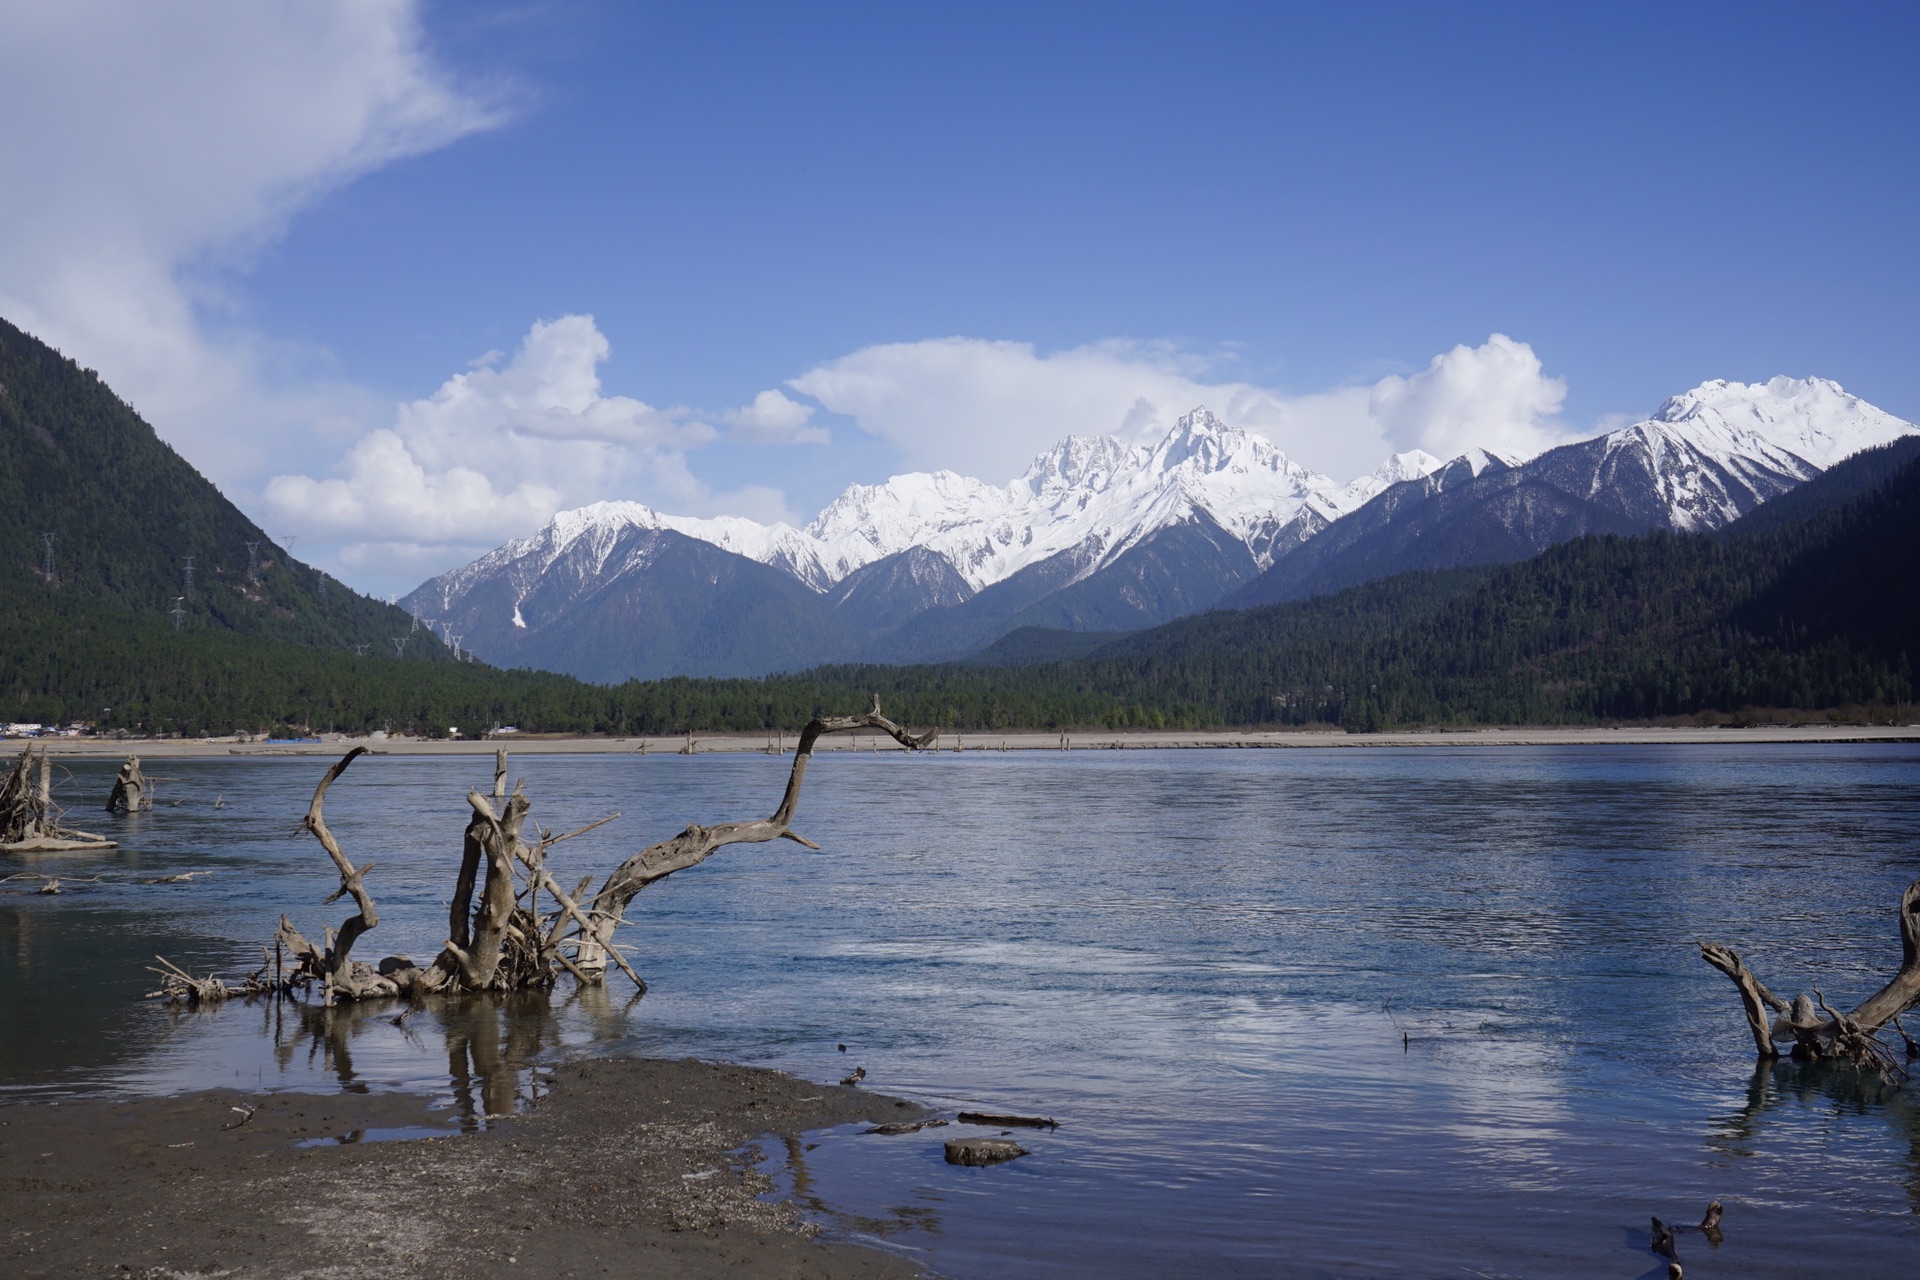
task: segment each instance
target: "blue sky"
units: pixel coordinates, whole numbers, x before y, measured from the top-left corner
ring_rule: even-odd
[[[1920,418],[1916,323],[1920,11],[1909,5],[1135,5],[799,6],[365,1],[302,45],[299,6],[235,35],[227,6],[208,0],[141,46],[222,30],[214,53],[186,52],[163,95],[128,93],[119,113],[179,111],[178,145],[239,168],[186,213],[164,170],[129,191],[36,154],[6,156],[19,219],[58,221],[20,187],[43,182],[130,206],[126,225],[0,251],[0,309],[102,371],[249,510],[368,587],[398,590],[540,520],[543,509],[601,496],[804,519],[847,483],[943,464],[999,481],[1066,431],[1123,430],[1116,404],[1150,402],[1125,430],[1156,430],[1196,392],[1227,398],[1301,462],[1348,479],[1396,448],[1482,430],[1513,448],[1588,433],[1711,377],[1827,376],[1893,413]],[[1455,347],[1493,394],[1451,436],[1396,430],[1367,418],[1364,390],[1387,375],[1414,378]],[[157,337],[83,313],[112,303],[51,273],[61,254],[150,280]],[[462,443],[505,464],[528,435],[567,444],[575,473],[516,489],[511,467],[463,489],[445,476]],[[506,420],[545,362],[566,369],[568,427]],[[76,141],[124,142],[125,114],[78,121],[51,90],[21,105]],[[98,57],[104,23],[49,32],[27,32],[41,61]],[[375,467],[419,464],[425,488],[375,501],[355,489]],[[493,381],[409,411],[491,351]],[[492,515],[410,520],[405,502],[493,507]],[[335,132],[312,142],[306,117],[318,99],[340,114]],[[276,129],[309,147],[276,169]],[[330,90],[371,64],[388,70],[350,92]],[[516,361],[535,323],[592,316],[550,329]],[[365,446],[384,430],[412,453]]]

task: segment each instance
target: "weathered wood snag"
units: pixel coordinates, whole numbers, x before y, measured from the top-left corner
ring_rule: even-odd
[[[1788,1044],[1795,1059],[1845,1061],[1894,1081],[1906,1073],[1889,1047],[1877,1035],[1920,1000],[1920,880],[1914,881],[1903,893],[1898,912],[1904,955],[1900,969],[1886,985],[1847,1014],[1833,1009],[1816,987],[1811,994],[1803,993],[1790,1003],[1770,990],[1731,949],[1717,944],[1699,943],[1703,958],[1735,983],[1758,1056],[1763,1061],[1778,1058],[1780,1044]]]
[[[293,986],[319,985],[327,1003],[404,994],[504,991],[550,987],[563,971],[583,985],[601,985],[611,964],[645,991],[645,985],[612,940],[633,898],[649,884],[697,864],[727,845],[785,839],[819,849],[791,828],[812,750],[825,733],[881,730],[912,751],[933,745],[939,731],[916,735],[882,716],[877,696],[867,714],[813,720],[803,729],[781,803],[770,818],[693,826],[626,859],[589,898],[590,875],[568,893],[548,870],[547,855],[554,846],[612,820],[617,814],[559,836],[543,829],[531,840],[522,835],[531,804],[520,782],[507,791],[507,753],[498,751],[491,797],[474,789],[450,906],[447,936],[437,957],[424,969],[403,957],[388,957],[375,967],[350,959],[355,942],[379,923],[377,908],[363,881],[372,864],[355,867],[325,824],[323,808],[329,787],[365,749],[356,747],[332,767],[317,787],[303,826],[319,840],[340,875],[340,886],[326,901],[351,895],[359,911],[317,946],[282,916],[275,941],[294,960]]]
[[[151,811],[153,807],[153,790],[150,782],[141,772],[139,757],[129,757],[121,767],[105,807],[108,812],[136,812]]]
[[[60,820],[64,814],[51,798],[51,761],[44,746],[37,751],[30,742],[16,762],[4,783],[0,783],[0,852],[59,852],[114,848],[116,843],[97,835],[65,827]]]

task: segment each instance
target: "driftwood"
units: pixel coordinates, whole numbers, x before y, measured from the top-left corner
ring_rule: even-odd
[[[115,842],[90,833],[69,828],[62,824],[63,811],[51,800],[51,760],[44,746],[37,750],[29,743],[0,787],[0,852],[65,852],[115,848]]]
[[[1058,1129],[1058,1122],[1048,1117],[1031,1117],[1009,1114],[962,1111],[957,1116],[958,1122],[991,1127],[1026,1127],[1040,1129]]]
[[[105,807],[108,812],[140,812],[152,810],[154,798],[151,782],[143,775],[138,757],[129,757],[121,767]]]
[[[787,838],[814,849],[820,848],[791,829],[812,749],[821,735],[879,729],[913,751],[933,745],[937,729],[917,736],[882,716],[877,697],[864,715],[812,720],[802,731],[782,801],[770,818],[687,827],[677,836],[644,849],[619,865],[590,897],[591,876],[583,878],[569,894],[547,868],[547,854],[554,846],[612,820],[608,817],[561,835],[542,830],[532,839],[524,834],[531,803],[520,783],[507,790],[507,752],[498,750],[491,796],[474,789],[467,797],[470,812],[449,911],[447,936],[437,957],[425,969],[402,957],[388,957],[374,967],[351,959],[352,947],[380,921],[364,879],[372,864],[355,867],[325,824],[324,802],[328,789],[365,749],[356,748],[332,766],[315,791],[303,827],[321,842],[341,879],[328,903],[349,895],[359,910],[319,945],[305,938],[285,915],[280,920],[275,946],[293,959],[293,972],[283,981],[275,964],[271,990],[319,985],[326,1003],[408,994],[508,991],[549,987],[565,972],[584,987],[603,985],[608,966],[618,968],[644,993],[645,983],[619,951],[613,937],[634,897],[647,885],[699,863],[727,845]]]
[[[1847,1014],[1832,1008],[1817,988],[1789,1002],[1771,991],[1729,947],[1703,942],[1699,944],[1703,959],[1730,979],[1738,991],[1759,1060],[1766,1061],[1780,1057],[1779,1045],[1788,1044],[1795,1059],[1844,1061],[1892,1080],[1904,1078],[1905,1072],[1891,1048],[1879,1039],[1879,1032],[1891,1025],[1907,1039],[1896,1018],[1920,1001],[1920,879],[1904,891],[1898,911],[1903,950],[1902,966],[1888,983]]]
[[[1652,1251],[1668,1259],[1670,1264],[1668,1274],[1671,1280],[1676,1280],[1682,1273],[1677,1257],[1678,1236],[1683,1233],[1697,1232],[1704,1236],[1712,1247],[1717,1248],[1723,1243],[1724,1235],[1720,1226],[1723,1214],[1723,1206],[1719,1200],[1710,1203],[1700,1224],[1695,1226],[1665,1222],[1657,1216],[1651,1217],[1650,1247]]]

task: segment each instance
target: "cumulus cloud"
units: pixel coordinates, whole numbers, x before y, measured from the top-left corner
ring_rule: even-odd
[[[265,500],[275,519],[308,540],[342,542],[340,561],[364,580],[400,588],[536,529],[558,511],[613,497],[643,496],[674,514],[740,514],[764,521],[795,519],[779,490],[759,485],[718,493],[691,474],[686,454],[719,438],[715,429],[685,408],[660,409],[630,397],[605,394],[597,372],[611,348],[590,315],[569,315],[534,324],[510,360],[494,351],[445,381],[431,396],[397,406],[391,425],[367,432],[354,442],[329,476],[278,474],[266,485]]]
[[[1132,343],[1103,343],[1041,356],[1031,344],[958,337],[869,347],[808,370],[787,385],[899,447],[910,466],[951,469],[998,480],[1020,472],[1033,455],[1066,434],[1115,434],[1139,440],[1164,431],[1179,416],[1202,402],[1226,419],[1278,436],[1287,433],[1287,408],[1278,397],[1260,387],[1229,381],[1203,381],[1195,375],[1203,363],[1168,349]]]
[[[813,407],[793,400],[776,388],[759,392],[750,405],[729,412],[724,417],[733,427],[732,438],[746,443],[763,444],[829,444],[832,436],[826,428],[809,425],[814,412]]]
[[[1457,347],[1414,376],[1294,395],[1213,374],[1225,363],[1149,344],[1108,342],[1042,356],[1031,344],[958,338],[872,346],[817,366],[787,385],[898,447],[910,467],[949,468],[997,481],[1020,472],[1035,454],[1066,434],[1113,434],[1138,442],[1162,434],[1176,418],[1202,403],[1225,421],[1264,434],[1297,460],[1342,478],[1369,472],[1387,452],[1419,447],[1448,458],[1476,445],[1526,457],[1565,435],[1554,419],[1567,389],[1544,374],[1529,346],[1496,334],[1480,347]]]
[[[662,410],[626,396],[604,395],[597,371],[610,347],[591,316],[572,315],[534,324],[511,360],[491,352],[467,372],[451,376],[429,397],[398,406],[392,426],[369,432],[353,445],[331,478],[279,474],[268,483],[265,497],[278,518],[305,533],[369,543],[489,546],[533,530],[559,509],[600,499],[637,479],[673,497],[699,501],[709,496],[685,469],[684,451],[715,439],[715,431],[683,410]]]
[[[108,0],[19,0],[0,7],[0,119],[0,171],[8,175],[0,209],[0,312],[100,372],[174,443],[219,480],[245,483],[269,452],[269,437],[333,411],[365,407],[354,391],[306,380],[294,388],[268,386],[289,351],[244,334],[216,335],[207,318],[220,312],[219,274],[280,233],[291,215],[314,197],[390,162],[430,150],[497,122],[498,110],[455,86],[424,50],[414,0],[349,0],[328,4],[261,3],[256,0],[191,0],[161,5]]]
[[[1432,358],[1427,368],[1409,377],[1389,376],[1376,383],[1369,397],[1368,411],[1394,448],[1419,448],[1446,459],[1478,446],[1517,460],[1530,457],[1577,436],[1556,418],[1568,392],[1564,380],[1545,376],[1542,364],[1529,345],[1496,333],[1479,347],[1458,346]]]

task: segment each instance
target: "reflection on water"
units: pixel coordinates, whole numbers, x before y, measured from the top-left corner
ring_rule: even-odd
[[[1777,1158],[1806,1145],[1801,1127],[1809,1121],[1823,1131],[1841,1118],[1886,1124],[1885,1147],[1904,1153],[1897,1176],[1906,1190],[1912,1213],[1920,1214],[1920,1111],[1913,1086],[1897,1086],[1873,1075],[1821,1063],[1784,1060],[1756,1065],[1747,1087],[1745,1103],[1736,1112],[1715,1118],[1707,1141],[1713,1149],[1732,1159]],[[1806,1157],[1819,1159],[1817,1150],[1805,1150]]]
[[[764,1148],[766,1168],[835,1230],[909,1251],[950,1275],[1664,1275],[1647,1248],[1650,1216],[1693,1223],[1712,1198],[1726,1204],[1725,1244],[1681,1240],[1688,1277],[1820,1275],[1843,1257],[1852,1276],[1906,1275],[1920,1247],[1920,1130],[1915,1096],[1788,1062],[1758,1072],[1730,984],[1698,960],[1696,937],[1733,944],[1777,990],[1817,983],[1839,1003],[1876,989],[1899,961],[1893,904],[1920,869],[1920,750],[1905,746],[1763,747],[826,756],[814,763],[799,825],[825,848],[737,847],[637,898],[627,939],[653,991],[641,1002],[620,986],[576,994],[326,1010],[264,1001],[191,1015],[140,1002],[156,951],[197,972],[252,969],[282,910],[313,937],[342,909],[320,905],[338,879],[297,822],[323,761],[183,761],[167,766],[180,807],[109,821],[123,848],[59,870],[102,880],[56,897],[0,896],[0,1089],[17,1094],[208,1087],[415,1089],[442,1097],[462,1124],[479,1127],[540,1089],[539,1066],[580,1050],[721,1057],[780,1066],[821,1081],[864,1065],[870,1085],[947,1107],[1056,1115],[1061,1130],[1021,1136],[1033,1155],[991,1170],[946,1166],[940,1130],[888,1137],[838,1130]],[[488,758],[366,760],[329,795],[329,822],[369,876],[383,923],[356,951],[432,955],[442,935],[468,787],[490,781]],[[559,828],[618,809],[629,817],[565,845],[558,878],[603,872],[635,847],[684,826],[766,811],[778,795],[786,760],[647,756],[520,760],[538,821]],[[105,792],[112,769],[77,763],[72,788]],[[139,883],[191,870],[212,873],[190,883]]]

